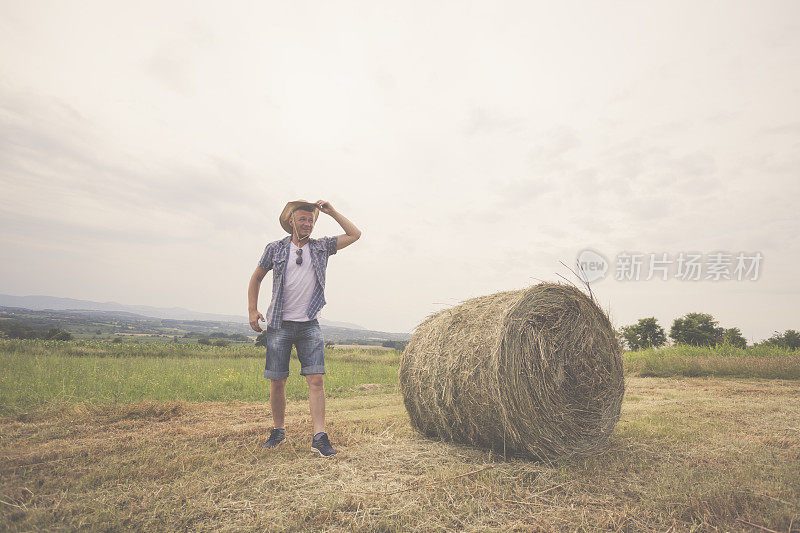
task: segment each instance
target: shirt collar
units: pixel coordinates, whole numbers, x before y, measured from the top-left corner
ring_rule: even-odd
[[[292,239],[292,235],[288,235],[280,241],[282,247],[289,249],[291,249]],[[319,239],[309,238],[309,241],[306,246],[317,249],[321,246]]]

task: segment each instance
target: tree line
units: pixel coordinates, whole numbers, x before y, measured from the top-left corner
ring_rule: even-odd
[[[694,346],[715,346],[724,344],[740,348],[746,348],[748,344],[738,327],[724,328],[710,314],[693,312],[674,320],[669,333],[669,338],[676,344],[682,344]],[[621,327],[617,333],[620,341],[630,350],[636,350],[664,346],[667,341],[667,335],[664,329],[654,317],[640,318],[636,324]],[[775,331],[772,337],[753,346],[765,345],[793,349],[800,349],[800,332],[791,329],[781,333]]]
[[[52,327],[48,329],[37,329],[23,323],[15,321],[2,321],[0,324],[0,338],[4,337],[14,339],[33,339],[56,340],[72,340],[73,336],[69,331],[56,327]]]

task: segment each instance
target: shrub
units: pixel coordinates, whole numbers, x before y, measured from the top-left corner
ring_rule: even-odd
[[[266,347],[266,331],[262,331],[257,337],[255,341],[255,345],[258,346],[262,347]]]
[[[739,328],[730,328],[725,330],[723,336],[722,343],[731,345],[740,348],[747,348],[747,340],[743,337]]]
[[[711,315],[703,313],[689,313],[681,318],[675,319],[670,331],[670,336],[675,343],[688,344],[694,346],[713,346],[723,341],[724,329],[718,326],[717,322]]]
[[[665,344],[666,340],[665,330],[658,324],[656,317],[642,318],[635,325],[623,326],[621,329],[621,335],[629,349],[636,350],[653,347],[659,347]]]
[[[790,329],[781,334],[776,331],[773,336],[760,344],[771,346],[776,346],[791,349],[800,349],[800,332]]]

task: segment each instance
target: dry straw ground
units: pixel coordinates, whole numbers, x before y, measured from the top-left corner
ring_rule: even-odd
[[[13,531],[86,529],[106,531],[140,529],[172,531],[290,530],[453,530],[762,531],[746,523],[777,531],[800,530],[800,381],[705,378],[629,378],[621,418],[603,456],[562,461],[552,466],[520,459],[507,459],[476,448],[426,439],[413,431],[398,393],[337,399],[329,402],[330,434],[341,453],[325,460],[309,452],[310,422],[305,401],[290,402],[287,421],[289,442],[271,453],[260,447],[270,428],[268,403],[146,403],[97,407],[85,404],[17,415],[0,420],[0,529]]]

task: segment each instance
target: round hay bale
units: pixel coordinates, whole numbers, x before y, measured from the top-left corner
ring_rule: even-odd
[[[510,291],[469,299],[454,307],[430,315],[418,326],[402,355],[399,373],[402,394],[413,427],[427,436],[490,448],[499,452],[546,460],[601,451],[619,418],[624,390],[622,351],[614,329],[607,316],[592,299],[574,286],[554,283],[541,283],[522,290]]]

